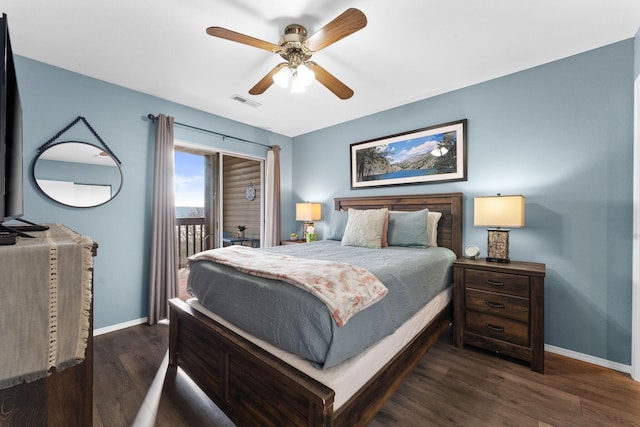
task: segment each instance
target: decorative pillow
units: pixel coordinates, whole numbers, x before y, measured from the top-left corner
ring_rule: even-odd
[[[331,240],[342,240],[345,229],[347,222],[348,216],[348,212],[340,210],[338,211],[334,211],[331,215],[331,219],[330,228],[326,239]]]
[[[412,212],[390,212],[389,217],[388,235],[387,238],[389,246],[400,246],[423,247],[427,247],[427,238],[428,208],[423,210]]]
[[[428,215],[427,234],[427,246],[432,247],[436,247],[438,246],[437,242],[438,226],[439,219],[441,218],[442,214],[441,212],[435,212],[429,211]]]
[[[388,212],[388,209],[359,210],[350,208],[348,211],[348,218],[341,244],[344,246],[356,246],[377,249],[381,248],[381,242],[383,229],[385,218]]]

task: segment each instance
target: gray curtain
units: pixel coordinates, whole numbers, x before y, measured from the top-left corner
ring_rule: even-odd
[[[174,189],[174,143],[173,138],[174,118],[159,114],[156,120],[156,127],[153,192],[153,223],[151,249],[149,289],[148,323],[153,324],[168,317],[168,300],[178,295],[178,273],[177,269],[178,257],[178,246],[176,228]]]
[[[265,221],[266,225],[265,230],[265,247],[276,246],[280,244],[281,232],[280,194],[280,147],[277,145],[271,146],[267,154],[267,183]]]

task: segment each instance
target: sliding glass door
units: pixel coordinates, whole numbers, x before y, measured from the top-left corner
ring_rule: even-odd
[[[176,219],[180,242],[180,266],[183,266],[186,257],[202,250],[220,247],[231,244],[238,244],[259,247],[263,234],[263,218],[264,194],[263,190],[264,160],[247,158],[238,155],[208,150],[202,147],[185,146],[177,144],[175,148],[175,185]]]

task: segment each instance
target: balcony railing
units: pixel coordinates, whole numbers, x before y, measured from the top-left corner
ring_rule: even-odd
[[[200,251],[206,250],[205,241],[208,235],[205,218],[176,218],[176,224],[178,236],[179,252],[179,268],[182,268],[186,266],[186,258]]]

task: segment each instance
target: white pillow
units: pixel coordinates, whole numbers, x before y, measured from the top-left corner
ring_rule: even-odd
[[[381,241],[384,223],[387,217],[388,209],[378,209],[360,210],[350,208],[348,211],[348,218],[341,244],[344,246],[356,246],[377,249],[381,248]]]
[[[428,217],[427,232],[427,247],[436,247],[438,246],[437,242],[438,224],[440,217],[441,219],[442,213],[440,212],[435,212],[429,211]]]

